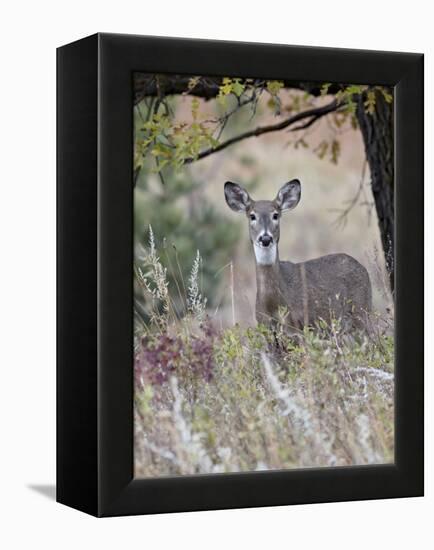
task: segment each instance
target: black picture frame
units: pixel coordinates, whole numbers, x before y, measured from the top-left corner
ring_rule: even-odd
[[[57,52],[57,416],[57,501],[97,516],[107,516],[417,496],[423,495],[424,476],[423,407],[423,54],[353,50],[104,34],[97,34],[59,48]],[[325,82],[375,83],[395,87],[396,293],[395,465],[345,467],[139,479],[133,479],[133,328],[132,305],[133,215],[132,160],[133,156],[132,77],[134,71],[245,76]]]

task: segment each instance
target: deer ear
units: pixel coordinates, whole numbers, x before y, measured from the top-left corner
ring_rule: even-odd
[[[282,211],[285,210],[290,210],[296,207],[300,200],[301,194],[301,185],[299,179],[294,179],[282,186],[277,195],[275,201],[278,205]]]
[[[245,212],[249,206],[251,202],[250,197],[246,190],[239,185],[231,182],[226,182],[224,188],[225,198],[228,205],[231,209],[237,212]]]

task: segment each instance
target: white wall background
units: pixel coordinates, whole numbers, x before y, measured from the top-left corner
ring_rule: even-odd
[[[423,0],[390,3],[367,0],[357,4],[334,0],[299,2],[276,0],[271,3],[184,0],[171,3],[136,1],[27,1],[3,3],[0,25],[0,95],[1,177],[0,186],[0,318],[2,327],[0,345],[0,471],[1,543],[4,548],[89,548],[97,544],[104,548],[220,548],[352,548],[429,548],[433,542],[433,420],[433,354],[427,337],[426,411],[427,463],[426,498],[334,504],[97,520],[59,505],[31,486],[43,486],[49,494],[55,478],[55,47],[97,31],[359,48],[424,52],[426,56],[426,127],[427,187],[426,191],[427,235],[426,281],[433,281],[433,256],[428,247],[433,238],[434,218],[429,210],[433,204],[433,109],[432,102],[434,45],[429,3]],[[427,283],[427,336],[433,333],[433,292]]]

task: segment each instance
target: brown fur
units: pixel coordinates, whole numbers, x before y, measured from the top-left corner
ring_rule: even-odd
[[[256,265],[257,294],[256,299],[256,317],[258,322],[267,324],[279,318],[279,309],[287,312],[287,324],[292,328],[301,329],[306,325],[312,326],[321,318],[329,322],[333,317],[342,319],[346,329],[363,328],[366,314],[371,310],[371,286],[368,272],[357,260],[346,254],[332,254],[301,263],[282,262],[278,260],[271,266]]]

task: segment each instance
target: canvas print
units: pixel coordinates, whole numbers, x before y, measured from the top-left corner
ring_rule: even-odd
[[[134,469],[136,478],[394,463],[394,243],[393,90],[373,83],[305,82],[256,77],[138,73],[133,74],[134,166],[134,311]]]

